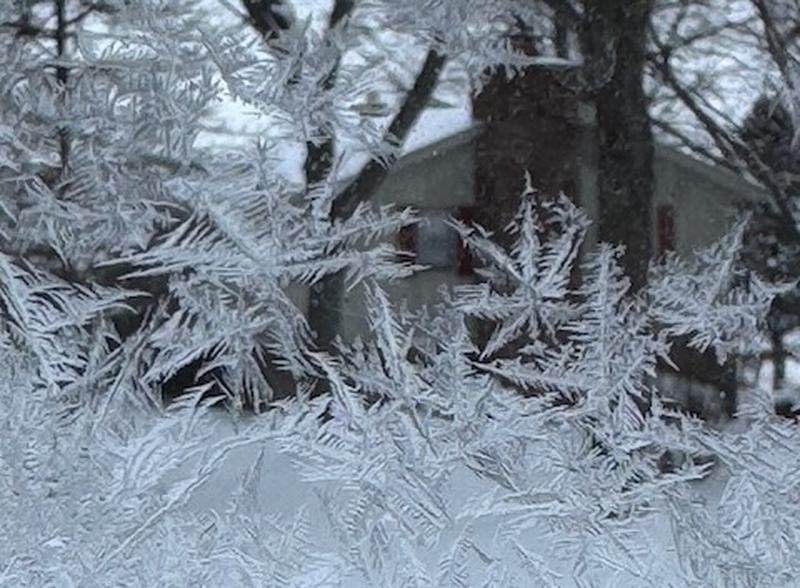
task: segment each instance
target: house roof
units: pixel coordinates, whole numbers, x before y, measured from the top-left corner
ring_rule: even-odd
[[[447,155],[451,151],[472,141],[478,137],[483,127],[482,123],[476,122],[467,128],[425,144],[401,155],[389,169],[389,174],[417,165],[421,164],[430,159]],[[342,189],[358,176],[359,171],[339,178],[337,183]]]
[[[478,122],[474,122],[470,127],[417,148],[405,154],[399,158],[393,167],[400,169],[420,163],[428,159],[445,155],[450,151],[456,148],[472,141],[480,135],[484,125]]]
[[[660,160],[666,161],[695,175],[699,176],[738,197],[746,195],[751,198],[766,198],[766,192],[762,187],[733,172],[721,166],[708,163],[686,154],[673,147],[661,144],[656,144],[655,149],[656,164]]]
[[[700,177],[731,194],[731,199],[745,197],[755,199],[766,197],[766,192],[761,186],[721,166],[706,162],[686,154],[672,146],[656,143],[654,157],[656,166],[661,162],[666,162],[696,177]],[[454,150],[476,139],[485,127],[484,123],[476,121],[468,127],[405,153],[392,166],[390,174],[425,162],[433,158],[446,156]],[[338,181],[343,186],[353,179],[356,175],[350,175]]]
[[[732,171],[721,166],[706,162],[686,154],[672,146],[656,143],[654,156],[657,164],[659,160],[665,161],[701,177],[714,184],[737,195],[747,194],[752,197],[763,197],[767,194],[761,186]],[[423,146],[403,155],[394,165],[395,169],[400,169],[421,163],[430,158],[444,156],[451,150],[473,140],[479,136],[484,126],[482,122],[476,122],[468,128]]]

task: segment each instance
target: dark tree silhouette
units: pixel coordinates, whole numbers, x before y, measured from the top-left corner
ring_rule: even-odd
[[[766,166],[792,200],[791,204],[796,207],[800,186],[800,154],[793,144],[795,131],[791,115],[778,97],[763,95],[755,102],[743,124],[740,133],[741,138]],[[747,205],[747,209],[751,214],[751,222],[748,228],[743,255],[748,266],[766,280],[773,282],[787,282],[800,278],[800,242],[795,231],[790,230],[781,211],[769,202]],[[800,291],[795,289],[777,298],[767,319],[774,368],[773,385],[776,390],[783,387],[787,354],[784,343],[785,334],[800,327]]]

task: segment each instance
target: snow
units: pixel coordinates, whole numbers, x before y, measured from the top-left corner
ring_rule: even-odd
[[[267,417],[249,417],[236,427],[228,413],[217,412],[213,414],[211,443],[221,443],[235,439],[253,439],[232,452],[207,482],[193,494],[188,506],[196,513],[225,510],[235,489],[263,451],[264,455],[258,485],[259,516],[278,514],[288,518],[304,510],[312,523],[311,535],[320,548],[334,551],[337,539],[331,535],[326,523],[325,508],[319,500],[318,485],[303,481],[291,461],[270,438],[271,432]],[[664,503],[654,508],[654,514],[636,524],[633,530],[648,540],[644,547],[650,552],[647,586],[683,586],[684,582],[678,562],[669,518]],[[494,484],[480,479],[463,467],[459,467],[449,484],[447,499],[451,504],[466,504],[483,496],[494,489]],[[723,468],[718,467],[704,480],[692,483],[692,490],[713,509],[718,504],[729,476]],[[589,578],[589,585],[612,588],[641,588],[643,580],[615,569],[612,561],[609,566]],[[446,553],[461,527],[457,520],[434,548],[420,548],[417,553],[432,577],[436,576],[438,563]],[[487,553],[496,535],[508,521],[508,517],[486,517],[475,526],[474,542]],[[545,563],[558,580],[554,585],[560,587],[580,587],[568,558],[562,560],[544,559]],[[551,544],[541,542],[536,533],[528,533],[524,547],[544,558],[551,557]],[[469,567],[473,579],[482,577],[487,565],[478,557],[473,557]],[[344,585],[350,588],[372,588],[360,578],[354,576],[347,579]],[[191,472],[191,464],[185,464],[185,473]]]

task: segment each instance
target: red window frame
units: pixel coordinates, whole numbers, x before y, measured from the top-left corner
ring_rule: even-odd
[[[475,275],[475,262],[473,253],[459,235],[458,243],[457,270],[458,275],[467,277]],[[475,221],[475,207],[469,206],[461,207],[457,210],[456,219],[468,227],[473,225]]]
[[[397,236],[397,246],[399,250],[403,252],[402,256],[404,261],[408,261],[412,263],[416,261],[418,250],[418,229],[417,224],[411,224],[401,227]]]
[[[662,256],[676,249],[676,236],[675,213],[674,206],[670,204],[657,206],[657,241],[658,255]]]

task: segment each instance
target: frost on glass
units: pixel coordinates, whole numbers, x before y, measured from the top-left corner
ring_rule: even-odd
[[[383,283],[412,272],[389,243],[415,213],[361,203],[348,218],[330,219],[334,182],[302,187],[278,173],[273,156],[288,136],[313,143],[335,133],[381,161],[397,147],[365,106],[372,72],[390,88],[401,84],[380,67],[389,59],[369,32],[389,29],[464,65],[475,79],[488,67],[506,63],[510,72],[528,63],[501,34],[515,19],[497,18],[510,8],[531,16],[536,2],[365,1],[347,25],[323,33],[300,21],[262,46],[240,27],[216,27],[193,2],[113,2],[75,27],[72,51],[55,62],[47,47],[0,31],[0,430],[0,584],[14,586],[204,585],[345,586],[781,585],[797,577],[796,507],[796,438],[756,390],[741,407],[745,430],[714,431],[668,404],[656,385],[656,367],[676,338],[690,336],[693,345],[725,355],[747,347],[777,290],[737,267],[740,230],[690,261],[673,258],[653,270],[650,285],[634,293],[620,266],[620,247],[585,244],[588,218],[568,200],[524,192],[508,250],[494,243],[486,229],[452,224],[480,261],[483,282],[444,293],[438,307],[411,312],[391,302]],[[326,354],[315,348],[303,313],[288,292],[292,284],[312,285],[337,272],[369,289],[369,333]],[[226,93],[271,117],[277,132],[254,145],[223,153],[198,145],[206,114]],[[227,397],[230,414],[208,395],[208,379],[164,406],[160,385],[199,358]],[[281,401],[260,367],[268,355],[297,380],[297,395]],[[720,498],[707,500],[696,482],[709,475],[709,454],[726,474]],[[364,58],[337,63],[351,45],[372,43]],[[69,67],[69,92],[53,84],[53,67]],[[0,16],[14,15],[23,3],[0,0]],[[332,86],[319,76],[336,64],[338,83]],[[680,466],[663,467],[664,455],[680,456]],[[492,326],[483,338],[476,326]]]

